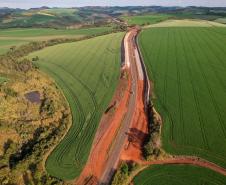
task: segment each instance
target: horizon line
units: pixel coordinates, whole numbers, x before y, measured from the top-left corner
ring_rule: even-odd
[[[123,5],[119,6],[121,5],[110,6],[106,5],[107,6],[102,5],[98,5],[94,6],[90,5],[91,6],[86,5],[88,6],[47,6],[43,5],[43,6],[32,7],[28,8],[22,8],[16,7],[18,8],[12,8],[7,6],[1,7],[0,5],[0,9],[4,8],[13,9],[23,9],[21,10],[37,9],[46,7],[47,8],[68,8],[66,9],[73,8],[77,8],[94,7],[123,7],[121,8],[126,7],[164,7],[168,8],[172,7],[173,9],[173,7],[178,8],[186,8],[190,7],[203,8],[226,8],[226,6],[198,6],[194,5],[186,6],[170,6],[154,5],[135,5],[131,6],[129,5],[125,6],[127,5]]]

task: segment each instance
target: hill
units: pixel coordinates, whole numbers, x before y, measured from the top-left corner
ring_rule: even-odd
[[[121,41],[124,33],[117,33],[78,42],[58,45],[51,47],[45,49],[31,54],[29,58],[39,57],[39,59],[36,63],[41,69],[54,78],[56,82],[63,91],[70,105],[72,113],[73,121],[72,125],[68,133],[59,145],[54,150],[48,158],[46,164],[46,168],[49,174],[55,177],[65,180],[71,180],[79,176],[87,160],[95,133],[102,115],[107,108],[113,94],[119,78]]]

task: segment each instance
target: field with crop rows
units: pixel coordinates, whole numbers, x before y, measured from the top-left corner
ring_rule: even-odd
[[[72,126],[66,136],[47,159],[46,166],[48,173],[58,178],[67,180],[72,179],[78,176],[83,168],[87,160],[95,133],[102,115],[106,109],[111,99],[118,81],[120,69],[120,49],[123,33],[117,33],[73,43],[62,44],[51,47],[45,49],[31,54],[29,57],[39,56],[40,59],[37,63],[41,69],[53,77],[59,86],[63,91],[70,105],[73,118]]]
[[[163,148],[168,152],[173,154],[188,155],[195,155],[216,163],[221,166],[226,167],[226,88],[226,29],[217,27],[201,28],[196,27],[178,28],[154,28],[148,29],[142,32],[139,38],[139,42],[150,77],[154,82],[154,104],[162,116],[163,120]]]
[[[226,183],[226,177],[208,169],[186,165],[155,165],[150,167],[143,171],[135,177],[134,182],[135,185],[188,185],[225,185]]]
[[[128,22],[129,25],[137,25],[152,24],[160,22],[168,19],[170,17],[167,15],[163,14],[160,14],[156,15],[149,15],[133,16],[124,16],[121,18]]]
[[[76,38],[85,36],[89,36],[112,31],[112,27],[96,27],[98,28],[77,29],[58,29],[42,28],[22,29],[0,29],[0,55],[5,53],[9,50],[11,46],[17,46],[28,43],[33,41],[37,41],[48,40],[58,38],[67,38],[71,37]]]

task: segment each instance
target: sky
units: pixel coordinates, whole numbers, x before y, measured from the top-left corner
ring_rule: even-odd
[[[71,7],[92,6],[133,6],[138,5],[147,6],[151,5],[172,6],[203,6],[211,6],[226,7],[226,0],[0,0],[0,7],[21,8],[28,9],[28,8],[45,6],[54,7]]]

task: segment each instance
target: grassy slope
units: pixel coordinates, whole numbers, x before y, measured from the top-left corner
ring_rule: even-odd
[[[7,78],[3,77],[0,76],[0,85],[8,80]]]
[[[91,35],[109,31],[113,30],[112,29],[112,27],[98,27],[96,28],[78,29],[59,29],[41,28],[37,28],[29,29],[31,28],[23,29],[4,29],[0,30],[0,37],[34,37],[41,36],[66,35]]]
[[[156,99],[154,102],[162,116],[164,124],[163,129],[163,145],[166,151],[173,154],[192,155],[197,155],[222,166],[226,168],[226,116],[225,112],[226,106],[226,83],[225,85],[226,77],[225,73],[226,67],[226,49],[225,45],[226,41],[226,32],[225,28],[214,28],[152,28],[143,32],[140,36],[140,43],[143,55],[151,77],[154,81],[155,86],[154,89],[156,95]]]
[[[121,18],[128,22],[129,25],[135,25],[133,24],[139,25],[148,24],[152,24],[163,21],[168,19],[169,17],[168,15],[160,14],[156,15],[150,15],[134,16],[125,16]]]
[[[6,53],[8,50],[9,52],[10,47],[13,46],[18,46],[28,43],[28,41],[24,40],[1,40],[0,38],[0,55]]]
[[[48,40],[48,39],[60,37],[78,37],[92,35],[110,31],[112,30],[112,27],[96,27],[98,28],[80,29],[73,29],[69,30],[63,29],[50,29],[46,28],[32,29],[0,29],[0,54],[3,54],[7,52],[11,46],[18,46],[22,44],[25,44],[32,41]]]
[[[140,173],[139,175],[135,177],[134,182],[135,185],[205,185],[225,185],[226,183],[226,177],[208,169],[186,165],[157,165],[148,168]]]
[[[47,171],[52,175],[62,179],[72,179],[78,176],[83,168],[88,157],[94,135],[102,114],[107,107],[109,102],[111,99],[119,77],[120,57],[120,46],[123,35],[122,33],[118,33],[74,43],[53,46],[31,54],[30,57],[39,56],[40,60],[38,63],[42,70],[46,72],[53,77],[62,89],[70,104],[73,117],[73,124],[68,134],[48,158],[46,165]]]

